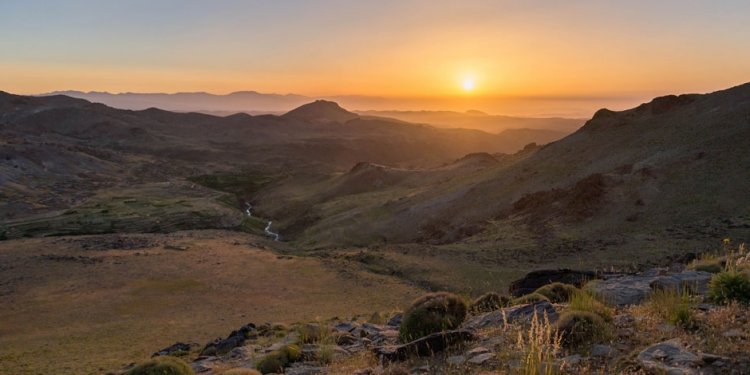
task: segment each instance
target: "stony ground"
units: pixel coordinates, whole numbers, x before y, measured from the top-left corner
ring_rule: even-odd
[[[711,274],[676,265],[670,268],[654,269],[637,274],[619,274],[599,275],[603,279],[591,281],[583,288],[596,294],[600,300],[611,301],[606,308],[610,320],[607,339],[589,341],[583,346],[569,347],[555,342],[551,327],[562,314],[576,308],[566,303],[551,303],[544,301],[507,307],[488,312],[471,314],[457,330],[434,334],[409,343],[399,343],[400,313],[318,321],[290,326],[269,323],[245,325],[228,336],[203,345],[167,347],[161,354],[176,354],[192,360],[192,366],[198,374],[220,374],[232,368],[254,368],[260,360],[290,344],[300,344],[302,357],[283,370],[287,374],[447,374],[533,373],[548,366],[551,373],[576,374],[750,374],[750,309],[736,304],[721,306],[706,301],[704,296]],[[674,290],[690,284],[694,291],[689,302],[690,324],[672,323],[659,312],[665,305],[655,297]],[[543,365],[529,369],[530,354],[541,347]],[[524,281],[533,284],[533,277]]]

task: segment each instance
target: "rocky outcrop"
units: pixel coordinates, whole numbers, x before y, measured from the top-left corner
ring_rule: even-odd
[[[637,359],[640,366],[651,374],[690,375],[722,373],[730,363],[729,359],[709,354],[694,353],[689,351],[682,345],[678,339],[673,339],[649,346],[638,354]]]
[[[475,330],[490,327],[501,327],[507,324],[512,324],[517,322],[528,321],[536,314],[541,320],[545,314],[552,323],[557,319],[557,313],[554,307],[547,300],[535,303],[510,307],[484,314],[472,317],[462,324],[462,328],[470,330]]]
[[[608,303],[618,306],[638,304],[645,299],[656,289],[669,289],[678,291],[686,288],[695,293],[704,293],[713,274],[700,271],[685,271],[668,275],[667,270],[655,269],[634,275],[622,275],[600,280],[596,280],[587,284],[586,288]]]

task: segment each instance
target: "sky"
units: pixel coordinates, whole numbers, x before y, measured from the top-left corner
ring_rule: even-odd
[[[0,90],[21,94],[32,94],[61,90],[125,92],[204,92],[221,93],[248,90],[270,93],[294,93],[312,96],[353,95],[379,98],[371,106],[384,105],[394,109],[478,109],[491,112],[523,112],[520,108],[531,102],[563,108],[581,102],[611,102],[613,107],[631,105],[663,94],[713,91],[750,81],[750,1],[637,0],[545,1],[440,1],[434,0],[320,1],[78,0],[4,0],[0,2]]]

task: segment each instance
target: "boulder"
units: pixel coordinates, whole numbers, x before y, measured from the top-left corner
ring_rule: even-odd
[[[568,269],[551,269],[547,270],[538,270],[527,273],[523,278],[513,281],[509,287],[509,294],[514,297],[519,297],[533,292],[540,287],[555,282],[574,285],[579,288],[588,281],[596,278],[596,273],[588,271],[580,271]]]
[[[698,271],[684,271],[679,273],[669,274],[659,268],[634,275],[622,275],[600,280],[594,280],[585,287],[609,304],[620,306],[638,304],[648,297],[656,289],[668,289],[677,291],[685,286],[695,293],[705,293],[712,275],[706,272]]]
[[[165,356],[169,355],[174,356],[178,356],[181,354],[187,354],[194,347],[199,345],[195,343],[186,343],[178,342],[170,346],[160,350],[152,354],[152,357],[161,356]]]
[[[659,289],[680,292],[686,289],[692,293],[699,294],[705,294],[707,291],[709,283],[713,275],[711,273],[700,271],[683,271],[674,274],[657,277],[650,285],[653,290]]]
[[[430,356],[435,353],[440,352],[453,345],[466,341],[473,340],[475,336],[471,331],[463,329],[435,333],[401,345],[381,346],[374,348],[375,354],[382,359],[390,362],[403,360],[411,356]]]
[[[470,330],[475,330],[488,327],[499,327],[519,321],[526,321],[531,319],[535,313],[540,319],[546,314],[551,323],[557,319],[557,313],[552,304],[546,301],[539,302],[523,305],[514,306],[472,317],[463,323],[462,328]]]
[[[252,323],[250,323],[237,330],[231,332],[227,338],[223,339],[219,338],[207,344],[201,351],[201,355],[221,355],[230,352],[231,350],[244,344],[248,337],[256,335],[256,326]]]
[[[728,359],[710,354],[697,354],[689,351],[682,345],[678,339],[672,339],[648,347],[639,353],[636,359],[642,368],[653,374],[685,375],[700,374],[708,374],[713,373],[716,367],[724,362],[728,362]]]

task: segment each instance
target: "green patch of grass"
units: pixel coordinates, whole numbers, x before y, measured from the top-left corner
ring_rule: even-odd
[[[550,302],[549,298],[541,294],[535,292],[511,300],[509,305],[517,305],[526,304],[544,301]]]
[[[542,295],[546,297],[552,302],[556,303],[567,302],[570,298],[577,290],[579,289],[572,285],[555,282],[538,288],[535,292]]]
[[[593,295],[586,291],[580,290],[576,290],[571,294],[568,306],[570,310],[594,313],[599,316],[604,320],[608,322],[612,322],[612,310],[593,296]]]

